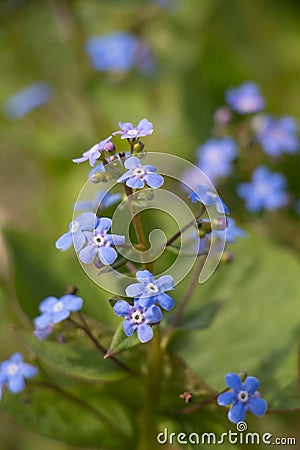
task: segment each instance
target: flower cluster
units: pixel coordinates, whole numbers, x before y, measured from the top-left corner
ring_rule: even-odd
[[[127,336],[131,336],[136,330],[139,340],[143,343],[147,342],[153,338],[153,331],[151,325],[159,323],[162,318],[162,313],[160,307],[168,311],[174,307],[174,300],[165,292],[174,289],[174,281],[172,276],[168,275],[164,275],[156,280],[151,272],[147,270],[143,270],[136,273],[136,277],[139,282],[129,285],[126,289],[126,296],[134,299],[133,305],[123,300],[118,301],[114,306],[114,310],[115,314],[125,318],[123,325],[124,331]]]
[[[46,298],[40,303],[39,308],[41,315],[40,315],[34,319],[34,324],[35,328],[34,333],[36,337],[40,339],[44,339],[50,335],[55,325],[61,322],[69,317],[72,312],[79,311],[82,307],[83,303],[83,299],[73,294],[67,294],[58,299],[52,296]]]
[[[10,392],[16,394],[20,392],[24,389],[25,385],[25,379],[29,379],[37,375],[38,371],[35,367],[23,361],[23,356],[19,353],[14,353],[9,360],[3,361],[0,365],[0,400],[4,388],[7,387]]]
[[[257,378],[250,376],[248,376],[243,384],[238,374],[234,373],[228,373],[225,378],[226,384],[232,390],[229,392],[224,392],[219,395],[217,399],[217,403],[222,406],[229,406],[228,417],[231,422],[237,423],[245,420],[247,409],[253,414],[257,416],[262,416],[267,410],[267,402],[261,398],[259,393],[257,390],[259,386],[259,382]]]

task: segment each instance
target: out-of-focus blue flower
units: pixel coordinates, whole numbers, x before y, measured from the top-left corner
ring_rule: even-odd
[[[88,212],[80,215],[69,224],[69,231],[61,236],[56,242],[56,248],[57,248],[65,252],[74,242],[74,246],[76,253],[82,248],[86,241],[86,235],[83,233],[86,231],[93,230],[95,227],[98,219],[96,215],[92,212]]]
[[[132,156],[125,161],[124,165],[129,170],[120,177],[117,182],[121,183],[126,182],[126,185],[132,188],[138,189],[144,187],[145,183],[152,188],[158,188],[165,182],[162,176],[156,173],[156,167],[152,165],[142,165],[138,157]]]
[[[227,137],[219,139],[213,138],[208,140],[196,150],[198,157],[198,167],[204,172],[207,177],[213,181],[217,178],[222,177],[226,177],[231,173],[232,169],[232,161],[236,158],[237,154],[237,150],[235,142],[232,138]]]
[[[153,331],[150,324],[155,324],[160,322],[162,318],[162,313],[159,307],[155,305],[151,305],[150,307],[145,307],[141,305],[138,299],[134,299],[134,305],[132,306],[127,302],[123,300],[117,302],[114,306],[114,311],[116,315],[126,318],[123,324],[123,328],[126,335],[131,336],[136,330],[139,340],[143,343],[147,342],[152,339],[153,335]]]
[[[93,232],[86,231],[85,234],[87,241],[87,245],[79,251],[79,258],[83,263],[88,264],[92,262],[97,255],[102,263],[102,264],[106,265],[110,265],[114,262],[117,257],[117,251],[111,246],[115,246],[123,244],[125,240],[125,236],[112,234],[107,234],[107,232],[111,226],[112,220],[108,218],[102,217],[98,220],[97,225]]]
[[[96,212],[100,207],[102,211],[107,208],[108,208],[118,202],[121,198],[121,194],[118,193],[114,194],[110,194],[105,191],[107,190],[101,190],[99,191],[98,191],[94,199],[90,201],[86,200],[79,201],[75,204],[74,209],[78,211],[92,211]]]
[[[90,165],[93,167],[95,164],[97,159],[101,156],[103,151],[111,152],[114,148],[114,146],[111,140],[112,136],[109,136],[109,137],[103,140],[96,144],[87,151],[83,153],[82,157],[71,160],[76,163],[80,163],[89,160]]]
[[[174,289],[174,278],[170,275],[165,275],[161,277],[156,280],[151,272],[147,270],[142,271],[137,271],[136,276],[139,282],[129,285],[126,289],[126,295],[129,297],[133,297],[138,298],[141,306],[147,308],[156,303],[158,303],[163,309],[168,310],[172,309],[174,305],[174,299],[164,292]]]
[[[252,212],[257,212],[263,209],[271,210],[275,210],[286,205],[288,202],[288,197],[285,191],[286,181],[283,175],[279,173],[271,173],[268,168],[264,166],[257,167],[253,173],[251,182],[247,183],[240,183],[237,187],[237,192],[240,197],[245,200],[247,209]]]
[[[217,399],[217,403],[221,406],[230,406],[228,413],[228,417],[231,422],[237,423],[245,420],[247,409],[253,414],[257,416],[262,416],[267,410],[267,402],[261,398],[259,393],[257,390],[259,386],[259,381],[256,377],[248,376],[243,384],[238,374],[234,373],[228,373],[225,378],[227,386],[233,391],[221,393]]]
[[[229,210],[228,208],[215,191],[214,191],[210,188],[204,185],[198,185],[193,192],[192,192],[187,196],[191,199],[192,203],[199,202],[206,206],[210,206],[215,205],[217,212],[221,213],[229,214]]]
[[[52,93],[52,89],[47,83],[43,82],[37,82],[31,84],[25,88],[18,92],[7,100],[3,108],[6,115],[12,119],[16,119],[26,115],[26,114],[40,106],[48,102],[50,98]]]
[[[235,242],[236,238],[241,237],[246,237],[246,232],[237,226],[235,220],[229,217],[227,217],[227,225],[226,229],[222,230],[223,229],[213,229],[212,234],[222,240],[226,239],[226,242],[232,243]]]
[[[233,110],[240,114],[246,114],[258,112],[264,108],[265,104],[264,100],[257,85],[252,82],[246,82],[236,88],[230,88],[227,90],[225,95],[227,103]]]
[[[137,127],[136,127],[131,123],[127,123],[119,122],[119,124],[120,130],[117,131],[112,134],[115,135],[121,134],[121,139],[138,139],[136,138],[147,136],[152,134],[153,132],[153,124],[150,122],[145,118],[138,123]]]
[[[298,125],[295,119],[291,117],[286,116],[276,119],[269,115],[256,116],[253,121],[253,125],[256,132],[256,139],[262,147],[265,152],[271,156],[277,157],[278,156],[285,152],[291,154],[296,153],[299,147],[299,140],[297,134]]]
[[[85,47],[93,66],[96,70],[105,72],[108,71],[127,71],[134,67],[136,60],[135,60],[139,45],[138,39],[134,36],[128,33],[119,32],[115,32],[104,36],[97,36],[88,40]]]
[[[42,314],[34,319],[35,332],[34,333],[39,339],[43,339],[47,337],[51,332],[54,324],[59,323],[69,317],[71,312],[79,311],[82,308],[83,302],[82,298],[72,294],[67,294],[58,299],[52,296],[45,299],[39,304],[39,309]]]
[[[296,200],[294,207],[295,211],[298,216],[300,216],[300,198]]]
[[[0,366],[0,384],[2,387],[1,392],[3,387],[7,386],[9,391],[15,394],[20,392],[24,389],[25,385],[25,379],[31,378],[37,374],[38,370],[33,366],[27,363],[23,362],[23,356],[19,353],[14,353],[9,360],[3,361]]]

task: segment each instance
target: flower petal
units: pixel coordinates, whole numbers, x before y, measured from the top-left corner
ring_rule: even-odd
[[[127,301],[121,300],[117,302],[116,302],[113,308],[115,314],[122,317],[126,317],[130,314],[132,307]]]
[[[82,248],[86,241],[86,237],[84,233],[80,230],[78,230],[78,231],[74,233],[73,238],[74,248],[76,252],[80,252],[78,251]]]
[[[139,340],[143,343],[147,342],[152,339],[153,335],[153,331],[151,327],[151,326],[146,323],[143,323],[137,327],[137,333]]]
[[[18,393],[24,389],[25,385],[25,383],[23,375],[19,372],[17,374],[9,378],[7,382],[8,388],[12,393]]]
[[[128,169],[132,170],[141,165],[141,163],[140,159],[134,156],[131,156],[125,161],[124,166]]]
[[[266,412],[267,408],[267,402],[264,400],[262,398],[253,396],[254,397],[251,397],[247,403],[247,406],[249,410],[253,414],[257,416],[261,416],[262,415]]]
[[[235,373],[228,373],[225,378],[226,383],[228,387],[236,391],[238,391],[242,389],[242,383],[240,377]]]
[[[141,295],[142,295],[144,289],[142,285],[139,283],[135,283],[128,286],[127,287],[125,291],[128,298],[129,297],[138,297]]]
[[[144,307],[145,308],[149,308],[153,305],[154,305],[157,299],[157,296],[148,296],[146,297],[142,296],[139,298],[139,302],[140,306]]]
[[[68,309],[64,309],[59,312],[54,314],[53,317],[53,323],[59,323],[66,319],[70,315],[70,311],[66,310]]]
[[[236,423],[240,422],[245,420],[246,414],[246,404],[241,402],[236,402],[228,412],[228,417],[231,422]]]
[[[117,257],[117,253],[116,250],[111,247],[107,245],[107,246],[100,247],[98,250],[98,254],[101,262],[105,265],[110,265],[114,262]]]
[[[42,312],[45,312],[52,311],[53,306],[56,304],[57,300],[57,298],[53,296],[49,296],[42,301],[39,306],[39,310]]]
[[[20,371],[23,376],[27,378],[30,378],[36,375],[38,372],[37,368],[27,363],[21,363],[20,366]]]
[[[55,244],[57,249],[64,251],[65,251],[71,247],[73,242],[72,238],[72,234],[71,232],[67,232],[58,238]]]
[[[110,218],[102,217],[101,217],[98,222],[96,230],[104,231],[108,231],[112,224],[112,220]]]
[[[147,173],[144,178],[146,183],[152,188],[158,188],[162,186],[164,182],[164,178],[161,175],[153,173]]]
[[[77,311],[81,309],[83,304],[83,299],[75,295],[70,294],[66,294],[60,298],[60,300],[65,306],[67,310],[72,311]]]
[[[154,281],[154,277],[152,273],[148,270],[142,270],[136,272],[136,278],[141,282],[144,284],[147,284],[151,282],[153,283]]]
[[[133,334],[135,330],[135,326],[132,324],[130,320],[125,320],[123,323],[123,327],[124,331],[127,336],[132,336],[132,334]]]
[[[155,305],[146,310],[146,311],[144,315],[148,322],[151,323],[156,323],[161,321],[163,316],[163,315],[159,307]]]
[[[45,313],[39,316],[34,319],[34,324],[35,328],[42,329],[47,328],[52,322],[52,315],[48,314],[49,313]]]
[[[248,376],[245,381],[244,383],[244,387],[250,395],[254,394],[255,390],[256,392],[259,386],[259,381],[256,377],[250,376]]]
[[[175,303],[173,298],[168,295],[169,294],[161,293],[163,294],[159,294],[156,296],[156,300],[161,307],[167,311],[173,308]]]
[[[118,184],[119,183],[122,183],[129,179],[131,175],[131,171],[128,171],[126,172],[117,179]]]
[[[106,237],[111,244],[112,245],[120,245],[124,244],[125,240],[125,236],[113,234],[109,234],[111,235],[106,235]]]
[[[136,176],[132,176],[134,177],[130,177],[126,182],[126,185],[129,187],[136,189],[142,188],[144,187],[144,183],[143,179],[140,178]],[[145,176],[144,178],[146,178]]]
[[[217,401],[218,405],[222,406],[226,406],[233,403],[237,400],[236,394],[235,394],[232,392],[226,392],[222,393],[218,396]]]
[[[161,276],[156,282],[158,289],[159,287],[160,292],[164,292],[169,290],[173,290],[174,288],[174,280],[172,276],[170,275],[163,275],[165,276]]]
[[[92,262],[95,257],[97,253],[97,247],[93,245],[89,245],[80,250],[79,254],[79,258],[83,263],[88,264]]]

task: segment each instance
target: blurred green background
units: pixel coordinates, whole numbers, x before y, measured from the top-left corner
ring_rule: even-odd
[[[42,79],[52,85],[53,95],[48,103],[18,119],[10,119],[1,113],[0,170],[0,225],[3,230],[13,229],[17,266],[14,273],[18,288],[23,294],[20,300],[30,319],[36,315],[39,302],[47,295],[60,295],[68,284],[78,284],[88,299],[84,309],[111,326],[117,322],[106,303],[94,303],[94,298],[102,295],[82,271],[72,252],[60,255],[54,248],[54,242],[65,230],[71,219],[73,205],[86,178],[87,168],[75,165],[71,160],[116,129],[119,121],[137,122],[145,116],[154,124],[154,135],[147,141],[149,150],[173,153],[195,162],[194,150],[211,134],[213,111],[224,102],[224,90],[251,79],[260,86],[267,103],[267,110],[276,115],[289,114],[300,120],[300,4],[295,0],[170,0],[164,8],[158,2],[131,0],[0,0],[0,43],[1,61],[0,84],[0,104],[28,84]],[[222,359],[224,335],[229,335],[231,319],[239,323],[236,335],[228,339],[228,348],[234,340],[239,341],[240,316],[234,317],[240,301],[245,302],[245,314],[249,314],[249,330],[261,318],[266,338],[251,349],[255,375],[270,373],[270,390],[277,387],[287,394],[287,407],[297,405],[297,342],[299,335],[299,243],[298,220],[291,215],[288,229],[292,230],[287,239],[284,232],[275,235],[258,221],[250,220],[245,213],[232,211],[233,216],[240,219],[254,241],[237,244],[236,257],[238,266],[255,243],[257,251],[248,264],[246,260],[240,272],[235,277],[234,264],[225,268],[220,275],[204,286],[202,296],[229,302],[234,291],[234,299],[218,323],[194,339],[187,338],[189,349],[180,350],[197,372],[218,389],[222,389],[224,372],[220,373],[213,361]],[[113,31],[131,32],[149,44],[152,50],[156,66],[152,74],[144,75],[135,70],[122,74],[99,73],[93,68],[84,49],[85,40],[96,35],[103,35]],[[1,337],[0,354],[1,360],[20,347],[8,324],[21,322],[11,288],[12,262],[10,253],[1,241]],[[1,450],[30,450],[41,447],[46,450],[66,450],[72,447],[42,438],[17,427],[0,415],[0,432]],[[278,434],[295,436],[299,414],[269,415],[255,425],[266,431],[276,430]],[[300,160],[298,155],[284,158],[279,166],[285,171],[295,198],[300,196],[299,172]],[[228,370],[239,370],[240,366],[234,367],[234,352],[248,352],[248,346],[229,350]],[[213,338],[215,348],[201,355],[200,346],[206,348]],[[236,203],[235,198],[224,198],[231,209]],[[273,360],[285,362],[279,370]],[[277,290],[275,304],[271,295],[272,289]],[[253,296],[257,300],[251,310]],[[264,354],[264,363],[257,357]],[[289,248],[282,248],[285,241]]]

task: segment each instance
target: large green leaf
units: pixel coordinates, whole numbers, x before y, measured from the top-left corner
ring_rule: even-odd
[[[260,392],[272,408],[288,408],[299,405],[297,374],[297,352],[299,333],[299,300],[300,294],[299,261],[295,255],[283,248],[272,245],[265,239],[250,236],[245,240],[241,240],[232,249],[235,255],[235,261],[231,264],[219,267],[211,279],[203,285],[198,286],[192,298],[189,311],[196,313],[201,299],[221,299],[223,303],[222,312],[218,314],[211,326],[203,330],[195,331],[187,346],[179,350],[190,365],[206,380],[218,390],[224,389],[224,377],[226,373],[234,371],[239,372],[244,370],[260,379],[261,383]]]
[[[103,355],[97,348],[89,347],[79,342],[73,343],[60,343],[48,340],[40,340],[29,334],[22,333],[21,336],[25,343],[33,350],[40,360],[55,369],[60,371],[69,376],[76,377],[86,381],[109,381],[121,378],[128,373],[113,361],[108,359],[104,359]]]
[[[108,351],[106,357],[109,357],[117,354],[127,350],[138,345],[140,342],[138,338],[136,333],[129,337],[127,336],[126,335],[123,328],[123,324],[121,323],[116,330],[114,334]]]

